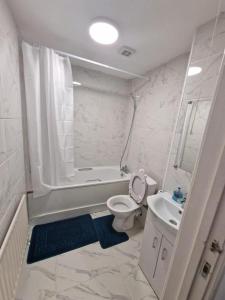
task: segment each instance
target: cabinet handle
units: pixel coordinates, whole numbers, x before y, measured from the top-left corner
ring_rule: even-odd
[[[161,258],[163,260],[165,260],[167,255],[167,249],[165,248],[163,248]]]
[[[155,236],[153,240],[152,248],[156,248],[158,240],[157,236],[156,238]]]

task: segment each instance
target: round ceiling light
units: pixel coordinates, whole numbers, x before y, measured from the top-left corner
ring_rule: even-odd
[[[195,67],[190,67],[188,71],[188,76],[193,76],[198,74],[201,73],[202,69],[201,67],[193,66]]]
[[[92,39],[96,42],[104,45],[108,45],[112,44],[116,42],[119,36],[119,33],[117,28],[110,22],[102,20],[98,20],[100,21],[95,21],[90,25],[89,29],[89,33]]]

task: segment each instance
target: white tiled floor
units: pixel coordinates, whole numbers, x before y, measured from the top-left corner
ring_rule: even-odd
[[[25,263],[17,293],[17,300],[100,300],[104,299],[117,300],[150,300],[157,299],[152,289],[143,274],[138,265],[138,261],[141,244],[141,240],[143,231],[140,225],[136,223],[134,228],[128,233],[130,238],[129,241],[107,249],[102,249],[98,242],[67,253],[29,265]],[[93,214],[94,218],[100,214]]]

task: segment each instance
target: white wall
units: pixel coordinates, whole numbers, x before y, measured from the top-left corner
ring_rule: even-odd
[[[115,165],[119,165],[122,150],[125,141],[129,116],[129,112],[130,100],[128,96],[129,92],[129,81],[97,71],[95,71],[77,66],[73,66],[73,76],[75,81],[81,82],[83,86],[79,87],[74,87],[74,109],[75,113],[74,130],[74,147],[75,167],[100,166]]]
[[[127,162],[129,168],[133,171],[143,167],[150,176],[156,180],[160,187],[162,182],[169,151],[170,144],[179,102],[180,102],[181,92],[188,60],[188,55],[186,54],[176,58],[156,69],[148,73],[149,81],[145,82],[138,80],[132,80],[132,90],[137,92],[134,93],[139,96],[137,103],[138,103],[133,132]]]
[[[2,241],[22,193],[25,191],[24,161],[23,146],[23,139],[21,113],[20,80],[19,79],[19,62],[18,47],[17,32],[14,23],[7,7],[4,1],[0,0],[0,245]]]
[[[190,60],[190,66],[198,66],[202,68],[202,72],[195,76],[187,78],[184,88],[183,103],[190,101],[198,101],[205,113],[204,119],[207,119],[209,109],[205,109],[201,103],[203,101],[211,105],[214,96],[216,85],[218,81],[220,68],[222,62],[225,45],[225,14],[221,13],[218,17],[207,23],[201,26],[197,29],[195,38],[193,44]],[[180,168],[174,168],[177,150],[182,129],[184,116],[185,111],[182,104],[181,116],[176,129],[175,139],[173,144],[170,158],[168,171],[165,178],[164,189],[172,191],[178,186],[182,187],[184,191],[188,192],[189,191],[192,174]],[[195,149],[197,145],[196,138],[200,138],[196,135],[189,144],[189,153],[196,155],[197,150]],[[198,153],[200,147],[198,145]]]

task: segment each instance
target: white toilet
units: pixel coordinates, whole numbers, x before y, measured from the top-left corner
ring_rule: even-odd
[[[140,169],[137,173],[132,174],[129,184],[129,195],[117,195],[112,197],[107,200],[107,206],[110,211],[115,217],[112,226],[116,231],[121,232],[128,230],[132,228],[134,224],[134,217],[140,215],[141,212],[140,207],[146,203],[147,196],[154,194],[156,190],[157,184],[154,180],[146,175],[144,170]]]

